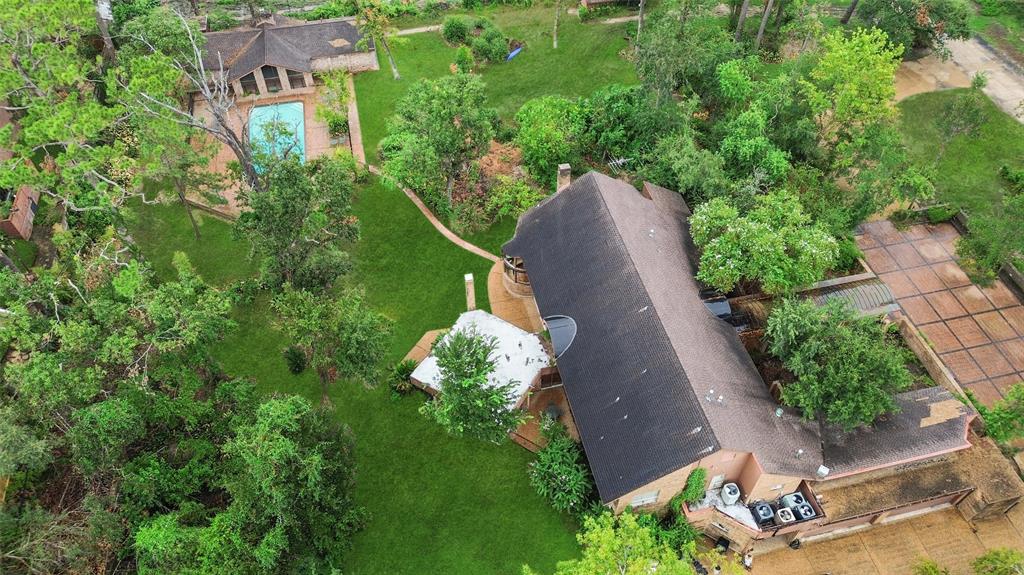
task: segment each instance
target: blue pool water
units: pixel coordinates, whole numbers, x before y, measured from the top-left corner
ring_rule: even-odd
[[[269,151],[273,153],[283,152],[291,146],[290,154],[297,155],[301,162],[305,160],[304,122],[304,110],[302,102],[287,102],[283,103],[255,107],[250,111],[249,124],[250,139],[254,145],[269,147]],[[286,128],[292,135],[278,135],[275,139],[273,134],[281,134],[280,127]],[[277,141],[267,141],[273,138]]]

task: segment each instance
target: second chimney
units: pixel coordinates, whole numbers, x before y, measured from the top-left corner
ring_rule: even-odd
[[[567,163],[558,165],[556,193],[560,192],[567,188],[571,183],[571,165]]]

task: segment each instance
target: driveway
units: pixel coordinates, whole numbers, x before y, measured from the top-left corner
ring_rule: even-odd
[[[968,87],[975,73],[984,72],[989,80],[984,91],[1002,110],[1024,122],[1024,111],[1020,107],[1024,101],[1024,74],[1018,69],[976,38],[965,41],[955,41],[948,43],[951,53],[951,59],[945,62],[933,54],[917,60],[904,62],[898,70],[896,76],[896,99],[901,100],[914,94],[950,88]]]
[[[987,406],[1004,397],[1010,386],[1024,380],[1024,307],[1013,292],[998,280],[990,287],[980,287],[972,284],[955,259],[955,243],[960,234],[948,223],[935,226],[920,224],[899,232],[889,220],[865,223],[857,242],[872,270],[890,288],[902,311],[924,336],[962,387],[970,390]]]
[[[949,568],[952,575],[968,575],[972,573],[970,562],[976,557],[993,548],[1005,547],[1024,548],[1024,508],[1017,506],[1005,516],[978,523],[972,528],[953,508],[882,525],[832,540],[806,544],[799,550],[783,549],[755,557],[752,575],[910,575],[913,565],[922,558],[928,557]]]

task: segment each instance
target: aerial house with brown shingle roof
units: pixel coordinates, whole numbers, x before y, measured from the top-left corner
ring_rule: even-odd
[[[702,298],[702,287],[695,278],[697,256],[688,231],[689,210],[680,194],[647,184],[641,192],[621,181],[591,171],[521,217],[514,238],[502,248],[514,274],[508,281],[528,284],[543,318],[571,318],[575,328],[560,341],[563,330],[551,331],[562,385],[602,502],[616,512],[631,508],[660,511],[684,486],[691,469],[707,468],[708,495],[703,503],[685,510],[690,520],[713,537],[727,537],[737,549],[750,550],[761,544],[818,536],[895,516],[959,503],[974,489],[968,482],[946,489],[890,493],[839,523],[832,523],[829,500],[818,496],[823,487],[840,482],[849,489],[908,466],[944,465],[963,450],[975,450],[967,437],[975,411],[939,386],[899,394],[900,411],[881,419],[874,427],[847,433],[808,420],[774,400],[732,325],[715,314]],[[798,513],[780,512],[787,499],[805,504]],[[772,511],[762,520],[754,515],[766,505]]]
[[[352,17],[330,19],[308,22],[273,14],[250,26],[206,33],[203,65],[210,72],[223,71],[238,96],[265,96],[314,87],[313,73],[344,69],[353,72],[378,69],[378,61],[372,40],[368,41],[366,47],[359,47],[362,37]]]

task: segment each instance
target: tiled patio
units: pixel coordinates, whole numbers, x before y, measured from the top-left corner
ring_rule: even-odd
[[[915,225],[904,231],[897,230],[888,220],[863,224],[863,234],[856,239],[870,267],[890,288],[903,311],[930,343],[961,386],[972,391],[980,401],[989,405],[1003,397],[1010,386],[1024,379],[1024,305],[1000,280],[986,289],[973,285],[955,260],[955,242],[960,235],[951,224]]]

